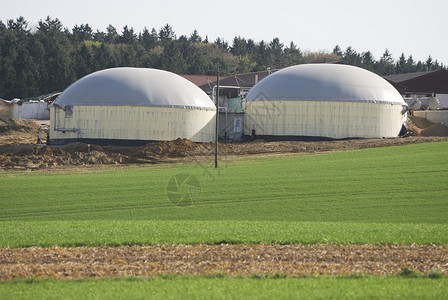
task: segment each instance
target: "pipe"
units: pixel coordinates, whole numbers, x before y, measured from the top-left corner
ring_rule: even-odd
[[[63,131],[76,132],[80,132],[80,129],[72,128],[58,128],[54,130],[57,131]]]
[[[72,128],[57,128],[57,123],[58,123],[56,119],[57,119],[58,114],[56,113],[56,109],[64,109],[57,105],[53,104],[54,106],[54,131],[59,131],[66,132],[64,131],[73,132],[77,132],[77,138],[79,138],[79,135],[81,130],[80,129]]]

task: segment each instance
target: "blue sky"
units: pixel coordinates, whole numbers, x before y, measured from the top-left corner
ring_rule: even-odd
[[[88,24],[95,30],[106,31],[106,27],[111,23],[120,33],[125,24],[139,32],[145,27],[159,29],[168,22],[172,26],[177,36],[184,34],[189,36],[195,28],[203,38],[207,35],[210,42],[219,37],[223,38],[231,44],[234,36],[251,38],[257,42],[262,40],[269,41],[276,37],[287,46],[292,41],[304,51],[331,51],[337,44],[344,50],[351,45],[357,52],[372,51],[377,60],[387,47],[396,60],[404,52],[406,56],[412,54],[415,60],[425,60],[429,55],[448,66],[448,0],[380,0],[374,1],[352,0],[264,1],[238,1],[234,0],[216,1],[190,0],[186,1],[92,0],[67,1],[63,0],[0,0],[0,20],[5,22],[23,15],[31,27],[36,26],[38,21],[49,16],[60,19],[64,26],[70,29],[76,24]]]

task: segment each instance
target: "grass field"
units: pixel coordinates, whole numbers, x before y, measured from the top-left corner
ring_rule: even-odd
[[[27,279],[10,282],[0,282],[0,299],[60,299],[63,294],[63,299],[96,299],[100,298],[113,299],[142,299],[146,298],[155,299],[446,299],[448,292],[448,278],[433,279],[423,278],[382,277],[370,276],[357,278],[347,277],[286,278],[274,279],[241,278],[192,276],[170,276],[141,279],[128,278],[93,280],[79,280],[67,281]]]
[[[168,164],[74,173],[14,172],[0,173],[0,247],[44,246],[153,244],[238,243],[287,243],[378,244],[448,244],[448,141],[309,156],[280,156],[237,159],[223,163],[217,171],[209,163]],[[141,298],[156,295],[161,298],[307,298],[444,298],[448,292],[446,276],[436,280],[424,278],[378,277],[372,276],[359,278],[343,277],[293,278],[269,279],[187,276],[138,279],[117,279],[61,281],[38,279],[0,282],[0,298],[46,298],[57,295],[64,295],[68,298],[91,298],[104,297]],[[188,185],[173,186],[174,179],[188,179]]]
[[[0,174],[0,245],[17,247],[35,245],[102,245],[180,243],[258,242],[293,243],[396,243],[447,244],[448,228],[448,142],[440,142],[310,156],[259,158],[232,161],[224,164],[217,171],[209,165],[191,163],[129,168],[102,172],[51,174],[38,172],[4,173]],[[176,206],[167,198],[167,186],[177,174],[189,174],[196,178],[193,191],[185,186],[179,188],[179,195],[191,195],[192,205]],[[183,204],[191,204],[189,200]]]
[[[139,245],[172,244],[195,244],[199,243],[214,244],[226,243],[239,244],[243,243],[256,244],[262,243],[267,244],[273,243],[282,244],[313,244],[320,243],[343,244],[448,244],[448,224],[378,223],[328,222],[296,222],[274,221],[194,221],[188,220],[176,221],[168,220],[146,221],[123,221],[97,220],[95,221],[34,221],[0,222],[0,246],[18,247],[31,246],[39,246],[48,247],[53,245],[66,246],[96,246]]]

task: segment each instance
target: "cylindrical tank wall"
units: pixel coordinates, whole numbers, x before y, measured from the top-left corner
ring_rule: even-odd
[[[73,106],[71,114],[59,108],[52,107],[50,115],[51,119],[50,138],[55,140],[70,139],[96,139],[129,140],[173,140],[179,138],[185,138],[195,142],[213,142],[215,134],[215,116],[216,112],[212,110],[206,110],[163,107],[110,106]],[[75,129],[72,131],[60,131],[63,129]]]
[[[293,136],[302,136],[325,137],[338,139],[347,138],[370,138],[397,137],[406,119],[406,114],[402,114],[402,105],[395,105],[383,103],[352,102],[334,101],[246,101],[245,106],[245,126],[244,131],[246,135],[250,134],[252,129],[256,130],[256,135]]]

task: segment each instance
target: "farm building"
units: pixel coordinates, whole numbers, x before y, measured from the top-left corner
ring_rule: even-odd
[[[398,136],[406,119],[406,104],[401,96],[395,88],[383,78],[369,71],[353,66],[334,64],[308,64],[289,67],[276,72],[267,77],[252,88],[248,94],[244,103],[245,112],[244,129],[245,134],[249,135],[254,129],[257,136],[308,137],[323,137],[336,139],[351,138],[370,138],[393,137]]]
[[[436,71],[431,71],[410,73],[384,76],[384,78],[390,82],[403,96],[408,97],[415,95],[418,97],[428,97],[433,96],[439,99],[441,107],[448,107],[448,70],[438,70]]]
[[[26,99],[14,99],[10,101],[0,99],[0,117],[5,118],[31,119],[44,120],[50,120],[50,111],[49,107],[52,102],[61,94],[59,93],[52,93],[50,94],[44,95]]]
[[[220,79],[219,106],[219,139],[227,141],[241,141],[243,133],[244,112],[242,110],[242,99],[255,84],[277,70],[269,70],[247,73],[237,74],[230,76],[221,76]],[[212,98],[216,92],[216,76],[200,75],[180,75],[189,80],[197,85]]]
[[[410,109],[417,110],[413,112],[414,116],[425,118],[434,123],[442,122],[444,125],[448,126],[448,70],[438,70],[437,71],[415,72],[416,73],[400,74],[387,76],[383,77],[396,87],[396,88],[405,98],[410,100]]]
[[[133,68],[112,68],[93,73],[82,78],[71,85],[60,95],[51,107],[50,144],[63,144],[75,141],[100,144],[143,144],[149,141],[171,140],[179,138],[185,138],[197,142],[209,142],[214,140],[215,132],[215,120],[216,108],[213,102],[204,92],[191,82],[173,73],[155,69]]]

